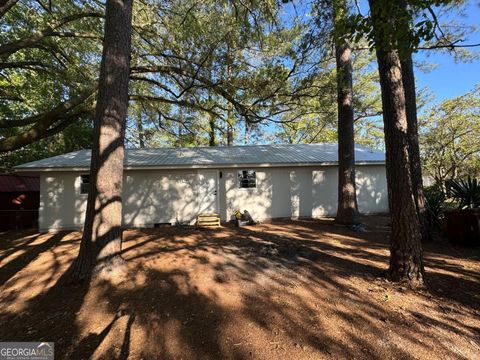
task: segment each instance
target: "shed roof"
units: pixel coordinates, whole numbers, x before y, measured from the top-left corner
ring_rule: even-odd
[[[223,147],[168,148],[144,149],[127,149],[125,153],[125,169],[157,168],[204,168],[250,166],[305,166],[334,164],[338,163],[337,144],[331,143],[322,144],[301,144],[287,145],[283,144],[267,145],[258,145]],[[15,167],[16,170],[27,171],[31,170],[42,171],[68,169],[80,170],[89,168],[91,150],[81,150],[74,152],[28,163]],[[383,152],[373,150],[364,146],[356,145],[355,150],[356,164],[367,164],[384,163],[385,157]]]
[[[30,176],[26,176],[10,175],[0,174],[0,192],[34,192],[39,191],[39,177]]]

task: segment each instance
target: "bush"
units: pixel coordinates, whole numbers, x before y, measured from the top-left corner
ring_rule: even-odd
[[[445,196],[441,189],[438,185],[433,185],[424,189],[425,200],[425,204],[429,223],[433,225],[437,228],[440,228],[443,216],[444,204],[445,200]]]
[[[447,186],[450,196],[458,202],[458,209],[469,209],[480,208],[480,184],[478,180],[469,176],[466,181],[462,179],[456,180],[451,180],[447,182]]]

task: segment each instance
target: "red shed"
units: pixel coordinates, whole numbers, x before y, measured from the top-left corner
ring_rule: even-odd
[[[39,191],[39,176],[22,176],[7,174],[0,174],[0,231],[34,228],[38,227]]]

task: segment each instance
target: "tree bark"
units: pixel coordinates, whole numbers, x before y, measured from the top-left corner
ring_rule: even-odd
[[[227,130],[226,128],[227,136],[227,146],[233,146],[234,144],[234,135],[235,137],[234,130],[234,123],[235,123],[233,115],[233,105],[229,102],[227,106]],[[230,81],[231,74],[231,70],[230,61],[228,61],[227,69],[226,70],[227,76],[227,80]],[[228,46],[228,49],[227,54],[230,54],[230,46]]]
[[[139,148],[144,149],[145,147],[144,133],[143,129],[142,116],[142,112],[140,111],[139,110],[136,118],[136,122],[137,130],[138,134]]]
[[[178,134],[177,138],[175,142],[175,147],[182,147],[183,145],[183,138],[182,125],[179,121],[179,123],[177,127],[177,134]]]
[[[400,61],[398,54],[394,51],[377,50],[377,57],[379,68],[382,98],[386,152],[386,166],[388,191],[392,225],[390,245],[390,258],[389,277],[394,281],[406,281],[414,285],[419,285],[423,283],[424,271],[420,229],[412,186],[412,180],[409,153],[409,143],[407,118]]]
[[[124,265],[121,256],[122,232],[122,194],[125,126],[128,104],[128,92],[130,61],[132,0],[108,0],[106,7],[105,32],[95,119],[90,172],[90,183],[84,229],[79,254],[72,267],[72,277],[74,281],[81,281],[90,277],[93,269],[95,273],[111,276]]]
[[[244,141],[244,144],[247,145],[249,140],[250,126],[248,121],[246,120],[245,121]]]
[[[17,0],[1,0],[0,3],[0,19],[19,1]]]
[[[337,78],[337,97],[338,119],[338,202],[337,213],[335,221],[341,224],[350,225],[358,223],[358,210],[356,194],[355,173],[355,153],[354,130],[353,90],[351,50],[349,43],[343,39],[338,28],[335,28],[335,43]],[[334,26],[338,26],[339,21],[343,20],[346,12],[346,5],[344,1],[341,0],[334,2]]]
[[[227,127],[227,146],[233,146],[234,144],[234,123],[233,112],[231,108],[231,107],[230,103],[228,108],[227,115],[227,119],[226,123]]]
[[[213,147],[217,145],[216,142],[216,136],[215,132],[216,128],[215,120],[214,116],[210,114],[209,117],[209,146]]]
[[[227,124],[227,146],[233,146],[234,144],[234,130],[232,125],[231,124]]]
[[[409,56],[401,61],[402,77],[402,81],[405,94],[405,102],[407,117],[407,130],[409,146],[409,152],[412,184],[412,188],[420,225],[421,236],[423,241],[430,241],[431,237],[425,205],[425,201],[423,189],[423,183],[421,162],[418,133],[418,125],[416,99],[416,93],[414,71],[412,57],[410,53]]]
[[[381,25],[392,21],[387,14],[380,9],[379,0],[369,0],[376,45],[376,52],[380,77],[386,150],[386,163],[387,181],[391,220],[390,259],[389,276],[392,281],[404,281],[413,286],[422,285],[424,280],[424,270],[419,221],[416,208],[412,185],[411,165],[410,164],[407,113],[405,102],[405,93],[403,88],[401,62],[397,51],[384,42],[382,35]]]

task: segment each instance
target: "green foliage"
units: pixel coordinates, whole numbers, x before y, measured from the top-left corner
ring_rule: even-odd
[[[383,130],[381,122],[381,102],[375,58],[369,51],[357,50],[372,47],[371,18],[355,15],[339,25],[337,34],[333,33],[333,1],[324,0],[298,4],[306,15],[286,19],[285,10],[291,3],[283,5],[274,0],[218,1],[177,0],[169,1],[144,0],[134,2],[132,67],[130,89],[131,97],[126,138],[128,147],[185,146],[208,145],[213,134],[218,145],[226,144],[228,131],[234,129],[234,142],[311,142],[336,141],[336,76],[332,46],[335,35],[347,39],[353,30],[357,41],[353,45],[355,129],[356,142],[378,148],[383,148]],[[83,91],[97,79],[102,48],[104,3],[81,0],[48,1],[27,0],[17,3],[2,19],[0,38],[0,120],[17,120],[44,113]],[[436,170],[441,168],[440,181],[465,172],[477,175],[480,165],[477,154],[470,154],[480,137],[473,120],[478,118],[474,103],[479,96],[473,95],[440,109],[432,109],[430,116],[424,120],[422,148],[427,172],[437,179]],[[11,166],[22,162],[90,146],[92,114],[80,112],[93,106],[94,96],[73,111],[78,114],[77,121],[48,140],[43,139],[20,150],[1,155],[1,166]],[[421,3],[411,0],[406,14],[396,24],[387,24],[385,39],[392,44],[406,40],[417,46],[410,36],[426,41],[432,33],[431,23],[423,22],[426,15],[432,21],[428,6],[444,6],[447,1]],[[33,124],[0,128],[0,140],[24,134]],[[33,43],[10,52],[7,46],[34,38],[45,30],[49,30]],[[454,148],[443,142],[450,134],[441,132],[450,129],[462,139]],[[446,127],[443,119],[450,119],[453,124],[463,124],[472,131],[460,136],[460,126]],[[412,33],[395,32],[404,23],[413,20]],[[376,1],[382,12],[398,5],[390,1]],[[350,15],[356,13],[353,2],[338,0],[337,5],[346,4]],[[64,21],[79,15],[75,20]],[[452,171],[449,164],[455,164]]]
[[[63,102],[84,92],[97,79],[101,50],[103,6],[95,2],[72,0],[43,2],[33,1],[18,1],[2,19],[0,38],[0,119],[15,121],[50,111]],[[75,124],[48,140],[41,140],[18,151],[1,154],[1,167],[12,166],[27,160],[34,160],[90,145],[84,138],[90,138],[92,113],[87,113],[93,106],[93,96],[68,114],[72,116],[78,113]],[[0,141],[8,137],[21,136],[33,125],[29,124],[24,126],[0,127]],[[56,122],[52,124],[52,128],[60,124],[62,117]]]
[[[63,131],[48,138],[40,140],[18,150],[5,153],[0,153],[0,168],[9,168],[24,163],[62,154],[69,152],[87,148],[91,148],[93,126],[91,118],[81,118]]]
[[[282,117],[282,121],[278,125],[278,129],[275,135],[276,141],[290,143],[336,142],[337,138],[336,126],[337,122],[337,107],[336,98],[337,94],[336,83],[336,70],[333,58],[325,57],[329,59],[325,64],[324,69],[315,76],[315,86],[322,89],[322,93],[315,97],[306,98],[298,104],[298,116],[291,112]],[[373,55],[364,51],[360,51],[353,54],[353,74],[355,131],[356,142],[374,148],[383,148],[383,126],[381,118],[382,111],[381,100],[378,78],[378,73]],[[313,113],[307,113],[309,108]]]
[[[0,116],[4,118],[19,118],[49,110],[62,101],[81,92],[84,84],[91,84],[96,78],[98,73],[99,55],[101,51],[102,21],[97,17],[85,17],[68,23],[51,32],[57,36],[47,36],[33,45],[24,47],[12,53],[0,52],[1,67],[0,94]],[[104,10],[93,2],[68,0],[60,2],[51,2],[50,8],[45,9],[35,1],[19,1],[2,19],[2,28],[9,31],[2,31],[0,37],[1,49],[18,41],[32,39],[38,31],[44,30],[63,20],[76,15],[96,12],[100,13]]]
[[[424,188],[425,205],[427,212],[428,219],[428,223],[432,225],[438,229],[441,227],[441,222],[443,215],[444,208],[445,196],[441,188],[437,185],[432,186]]]
[[[367,17],[359,13],[351,14],[346,20],[344,25],[346,29],[345,32],[352,35],[352,39],[357,42],[365,36],[371,49],[380,49],[387,51],[394,49],[398,51],[401,56],[405,56],[417,50],[421,43],[430,41],[442,38],[442,41],[447,40],[438,22],[437,14],[438,8],[453,5],[459,5],[464,1],[452,0],[404,0],[400,1],[394,0],[369,0],[370,11]]]
[[[476,178],[472,178],[469,176],[466,180],[462,179],[453,179],[448,181],[447,184],[448,190],[452,198],[458,201],[458,207],[461,209],[467,209],[480,208],[480,182]]]
[[[423,161],[424,173],[434,178],[437,183],[442,184],[449,178],[464,178],[470,175],[474,177],[480,177],[480,85],[475,90],[454,98],[445,100],[439,104],[432,107],[420,118],[420,142]]]
[[[227,127],[235,127],[238,142],[240,128],[248,128],[252,131],[258,131],[263,127],[259,124],[274,120],[280,114],[295,110],[297,102],[293,96],[301,91],[311,93],[306,87],[300,89],[300,82],[295,84],[292,80],[298,73],[293,69],[300,61],[298,48],[303,29],[297,24],[283,25],[279,19],[277,1],[220,2],[211,0],[202,2],[191,0],[176,0],[166,4],[150,1],[136,3],[135,14],[141,14],[142,22],[134,16],[137,31],[134,37],[134,48],[136,53],[132,60],[133,70],[132,94],[138,106],[132,106],[136,117],[142,119],[142,128],[149,133],[148,146],[159,144],[188,146],[208,144],[212,125],[214,133],[220,144],[225,144]],[[133,144],[139,132],[135,122],[131,120],[127,136]],[[135,70],[135,68],[153,69],[149,71]]]

